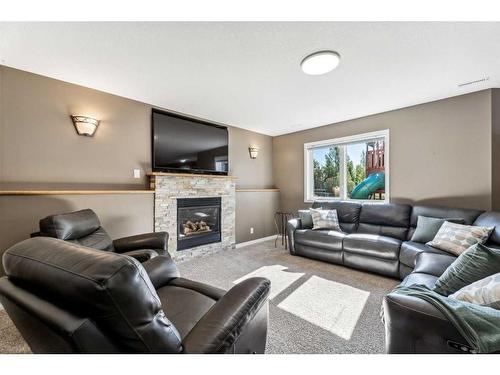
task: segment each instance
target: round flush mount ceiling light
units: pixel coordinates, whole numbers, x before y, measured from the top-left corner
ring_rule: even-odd
[[[319,51],[311,54],[304,58],[301,63],[301,67],[304,73],[310,75],[320,75],[325,74],[335,69],[338,65],[340,61],[340,56],[337,52],[333,51]]]

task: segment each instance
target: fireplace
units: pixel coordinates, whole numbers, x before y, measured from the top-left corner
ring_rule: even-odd
[[[221,197],[209,198],[181,198],[177,199],[177,250],[183,250],[207,244],[221,241],[221,230],[220,226],[221,220]]]

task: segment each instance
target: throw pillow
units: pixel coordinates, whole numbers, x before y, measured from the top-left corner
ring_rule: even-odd
[[[330,210],[314,209],[310,209],[311,214],[313,222],[313,230],[324,229],[331,229],[337,231],[341,231],[339,224],[337,212],[335,209]]]
[[[298,210],[298,214],[300,219],[301,219],[302,228],[311,228],[313,227],[313,223],[312,216],[310,210]]]
[[[482,279],[464,287],[448,297],[451,298],[466,302],[483,305],[497,309],[500,309],[500,272]]]
[[[472,246],[458,257],[437,280],[433,290],[438,293],[447,296],[459,290],[465,286],[473,283],[486,277],[500,272],[500,250],[489,248],[481,244],[477,244]]]
[[[445,221],[432,241],[426,243],[428,245],[443,250],[458,256],[463,252],[473,245],[486,242],[494,228],[495,227],[484,227],[464,225],[449,222]]]
[[[414,233],[410,241],[425,243],[433,240],[436,235],[444,222],[446,221],[454,223],[463,224],[465,219],[455,219],[449,218],[445,219],[429,217],[419,215],[417,219],[417,225]]]

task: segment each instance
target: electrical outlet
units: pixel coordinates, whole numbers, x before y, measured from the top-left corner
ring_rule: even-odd
[[[133,173],[134,178],[139,179],[137,178],[141,178],[141,170],[139,169],[135,169],[134,168]]]
[[[250,229],[250,234],[253,234],[254,233],[254,229],[252,226]]]

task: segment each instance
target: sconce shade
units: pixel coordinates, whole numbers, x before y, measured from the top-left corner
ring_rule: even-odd
[[[256,146],[250,146],[249,149],[250,158],[252,159],[256,159],[258,155],[259,148]]]
[[[86,136],[93,136],[99,124],[99,120],[86,116],[72,115],[71,117],[76,130],[79,135]]]

